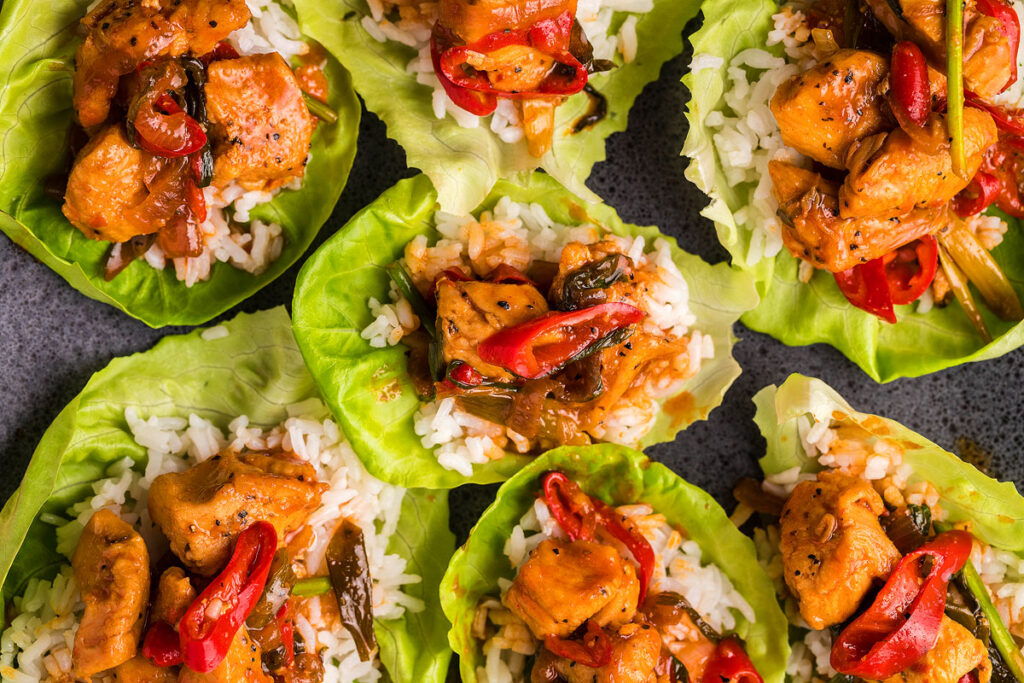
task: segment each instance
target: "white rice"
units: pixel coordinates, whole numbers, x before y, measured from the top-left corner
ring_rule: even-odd
[[[653,428],[662,401],[681,392],[684,383],[699,372],[703,360],[714,358],[714,338],[695,329],[696,317],[689,308],[689,285],[672,259],[669,244],[659,237],[648,252],[644,237],[626,238],[606,233],[592,224],[566,225],[554,222],[540,205],[515,202],[504,196],[489,214],[458,216],[438,211],[434,224],[441,237],[432,246],[422,234],[406,246],[405,261],[410,270],[430,281],[447,268],[462,266],[467,259],[476,272],[487,273],[502,262],[526,272],[533,260],[559,262],[564,247],[573,241],[591,245],[604,239],[614,241],[632,260],[637,268],[651,274],[639,305],[649,314],[643,323],[647,331],[673,339],[690,335],[688,353],[679,355],[674,371],[649,380],[643,392],[631,392],[613,408],[592,435],[602,440],[625,445],[635,445]],[[423,404],[413,420],[423,447],[432,449],[443,467],[471,477],[473,467],[504,456],[506,445],[522,453],[530,449],[529,441],[504,428],[458,410],[453,399]],[[410,305],[392,284],[386,304],[372,298],[367,302],[374,319],[360,334],[374,348],[394,346],[420,325]]]
[[[671,525],[647,503],[617,507],[616,511],[633,519],[655,552],[656,562],[650,590],[654,592],[674,592],[682,595],[712,628],[722,633],[735,630],[738,616],[753,624],[755,613],[743,596],[735,589],[727,575],[715,564],[704,564],[700,547]],[[537,643],[522,623],[496,600],[489,600],[478,616],[485,614],[487,620],[498,629],[484,644],[485,665],[477,669],[477,678],[486,683],[512,683],[524,678],[525,656],[535,653]],[[542,500],[537,499],[510,534],[503,550],[515,572],[529,557],[530,552],[546,539],[557,538],[565,539],[565,535]],[[499,580],[503,597],[511,582]],[[476,632],[483,636],[486,625],[485,621]]]
[[[747,253],[734,260],[741,265],[751,266],[777,255],[783,248],[782,225],[777,215],[779,206],[772,193],[772,182],[768,172],[769,161],[777,160],[807,167],[808,159],[783,143],[780,130],[768,105],[777,88],[791,77],[814,66],[822,57],[813,41],[803,13],[786,5],[773,16],[773,29],[768,33],[765,48],[781,49],[784,56],[778,56],[768,49],[747,49],[733,57],[726,68],[722,107],[708,113],[702,123],[711,133],[711,141],[691,153],[700,171],[709,175],[718,165],[736,196],[734,215],[737,225],[751,234]],[[979,216],[968,219],[969,225],[981,221],[983,228],[974,227],[986,249],[990,250],[1001,241],[1007,225],[995,216]],[[723,68],[724,60],[718,56],[698,53],[692,58],[691,71]],[[1020,79],[996,101],[1013,106],[1024,106],[1024,82]],[[815,270],[806,261],[800,261],[799,281],[809,282]],[[929,311],[934,299],[931,289],[919,305],[919,312]],[[1011,1],[1019,16],[1024,17],[1024,5],[1018,0]],[[715,179],[707,175],[701,179],[704,187],[714,187]],[[725,201],[720,197],[712,197],[712,205]],[[1023,48],[1019,58],[1024,74]]]
[[[420,582],[420,577],[406,573],[406,559],[386,552],[388,541],[396,530],[405,489],[384,484],[368,474],[320,400],[313,399],[287,407],[288,419],[268,431],[241,415],[230,422],[225,433],[200,416],[140,418],[132,407],[125,410],[125,419],[136,442],[149,453],[143,469],[127,457],[109,467],[105,478],[92,484],[94,495],[67,510],[68,518],[50,517],[44,521],[57,525],[58,551],[70,560],[85,524],[96,510],[106,507],[137,528],[145,539],[151,557],[161,557],[168,545],[148,515],[147,494],[153,479],[166,472],[180,472],[227,449],[237,452],[281,449],[314,466],[319,480],[331,487],[322,495],[320,507],[307,520],[315,535],[304,560],[308,575],[318,572],[337,521],[343,517],[354,521],[363,531],[373,584],[374,617],[389,620],[425,608],[420,600],[403,592],[403,587]],[[68,564],[53,582],[34,580],[14,603],[19,613],[0,637],[0,677],[20,683],[58,680],[58,673],[71,671],[70,653],[77,625],[84,608]],[[379,661],[360,662],[352,638],[342,629],[319,627],[300,615],[295,626],[308,643],[318,642],[326,665],[325,683],[371,682],[380,680]],[[312,599],[313,611],[319,613],[319,602]]]
[[[462,128],[480,128],[483,121],[504,143],[515,144],[524,137],[517,105],[509,100],[500,100],[497,111],[487,117],[479,117],[455,105],[446,94],[434,72],[429,45],[432,27],[437,15],[437,3],[431,0],[424,0],[413,5],[417,11],[393,21],[391,12],[385,17],[385,7],[380,0],[367,0],[369,15],[361,17],[360,24],[373,39],[381,43],[391,41],[398,42],[416,50],[417,54],[407,65],[406,70],[415,77],[418,83],[431,88],[433,112],[438,120],[449,116]],[[639,17],[653,10],[653,0],[578,0],[576,16],[592,45],[595,59],[613,60],[618,55],[621,63],[627,64],[635,60],[639,48],[636,27]]]
[[[200,227],[205,242],[201,255],[172,259],[176,278],[190,287],[209,278],[213,267],[219,261],[255,275],[261,274],[281,255],[285,240],[281,226],[275,223],[266,223],[250,216],[251,210],[271,200],[282,189],[298,190],[302,184],[302,178],[296,178],[282,188],[271,191],[248,191],[234,181],[220,190],[211,186],[203,189],[208,212],[207,219]],[[242,56],[278,52],[286,61],[308,52],[309,46],[302,38],[297,22],[290,12],[295,12],[291,0],[245,0],[252,16],[247,24],[229,35],[227,41]],[[167,266],[167,258],[155,242],[144,255],[145,261],[153,268],[161,270]],[[114,245],[115,255],[121,246]]]

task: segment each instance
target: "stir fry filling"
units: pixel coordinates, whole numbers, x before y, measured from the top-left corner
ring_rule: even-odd
[[[407,246],[407,259],[387,267],[399,295],[417,315],[411,325],[403,326],[403,340],[410,348],[408,369],[422,399],[437,403],[452,400],[454,409],[496,426],[520,453],[535,452],[559,445],[605,440],[616,409],[636,402],[646,407],[653,399],[651,384],[674,388],[694,374],[704,350],[694,348],[691,337],[660,326],[649,318],[655,289],[665,287],[665,270],[645,257],[630,256],[631,244],[616,237],[595,241],[567,243],[557,262],[530,258],[500,242],[479,258],[423,259],[416,245]],[[647,412],[631,419],[633,428],[645,426]]]
[[[21,643],[20,629],[36,624],[38,640],[50,648],[16,664],[26,672],[45,666],[41,680],[179,681],[193,683],[254,681],[296,683],[314,683],[325,680],[325,664],[337,668],[326,680],[353,681],[375,676],[378,649],[374,629],[375,612],[397,618],[407,609],[422,609],[422,603],[393,591],[420,578],[403,574],[405,561],[382,552],[375,521],[396,515],[402,498],[349,463],[334,427],[305,417],[290,419],[287,431],[250,429],[241,424],[236,442],[193,465],[180,468],[159,452],[155,468],[168,468],[149,482],[144,513],[125,500],[124,476],[98,483],[99,496],[81,505],[86,521],[72,553],[68,579],[77,590],[73,624],[65,623],[56,634],[45,632],[49,626],[16,615],[4,634],[5,654],[11,642]],[[223,438],[194,415],[189,433],[201,452]],[[142,439],[156,449],[159,442],[151,421],[141,426]],[[381,567],[389,586],[376,586],[370,567]],[[290,447],[302,439],[302,457]],[[135,484],[128,484],[132,496],[141,496]],[[103,500],[106,491],[114,491],[114,501]],[[121,515],[114,511],[116,500],[122,501]]]
[[[798,155],[778,154],[767,166],[786,248],[805,264],[830,272],[851,304],[895,324],[894,306],[912,303],[927,293],[940,304],[955,296],[984,339],[990,336],[967,283],[974,283],[987,307],[1004,321],[1024,318],[1018,295],[966,220],[993,205],[1015,216],[1024,216],[1019,199],[1024,128],[1021,112],[996,103],[1000,94],[1016,83],[1020,28],[1016,10],[1003,0],[970,0],[958,13],[948,13],[945,0],[914,2],[903,0],[826,0],[788,5],[783,11],[800,16],[807,30],[809,55],[794,74],[777,86],[769,103],[783,143]]]
[[[503,670],[514,680],[587,682],[591,681],[665,683],[688,681],[759,683],[761,679],[737,638],[715,629],[665,577],[664,558],[658,556],[647,537],[658,534],[665,520],[630,506],[615,509],[586,493],[562,472],[550,472],[544,475],[537,505],[552,531],[531,536],[533,548],[519,564],[515,578],[504,588],[500,600],[487,599],[479,605],[474,625],[474,636],[485,641],[483,649],[489,661],[479,673],[481,680],[508,680],[494,675]],[[750,611],[741,598],[729,593],[715,606],[726,614],[732,605]],[[527,672],[524,656],[533,656],[532,668]],[[674,531],[677,546],[682,537]]]
[[[314,111],[325,109],[326,85],[315,56],[299,65],[301,81],[281,53],[239,54],[228,39],[250,22],[250,10],[242,0],[208,3],[197,0],[164,0],[139,4],[131,0],[105,0],[81,19],[85,36],[75,56],[73,105],[79,128],[72,132],[73,161],[61,192],[64,216],[88,238],[113,243],[104,274],[109,280],[143,254],[151,263],[200,257],[221,221],[232,234],[244,232],[247,210],[236,225],[218,214],[245,191],[266,201],[274,191],[301,183],[316,122],[306,101],[312,102]],[[318,52],[306,45],[306,57]],[[160,256],[146,254],[155,246]],[[178,277],[192,283],[195,277]]]
[[[811,629],[803,641],[797,643],[789,673],[802,680],[826,680],[832,676],[897,683],[1010,683],[1020,679],[1024,657],[1007,623],[1019,629],[1020,624],[1006,619],[1015,612],[992,604],[999,587],[982,580],[975,565],[983,566],[993,550],[970,533],[970,523],[947,524],[937,493],[926,483],[907,486],[899,445],[873,436],[856,426],[840,426],[827,434],[832,441],[820,459],[831,464],[815,475],[777,477],[765,483],[765,491],[749,485],[737,487],[736,497],[749,508],[778,519],[778,527],[769,528],[769,538],[776,538],[781,589],[797,623]],[[809,650],[814,660],[808,672],[800,662]]]

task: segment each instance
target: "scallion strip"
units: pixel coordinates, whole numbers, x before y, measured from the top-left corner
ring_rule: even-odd
[[[974,596],[981,610],[989,622],[992,641],[1002,656],[1007,667],[1019,683],[1024,683],[1024,658],[1013,637],[990,598],[987,589],[972,562],[968,559],[962,570],[962,575],[967,586]]]
[[[316,596],[328,593],[332,588],[330,581],[328,577],[311,577],[296,581],[291,590],[291,594],[295,596],[302,597]]]
[[[965,180],[969,180],[966,174],[966,163],[964,149],[963,124],[964,106],[963,69],[963,0],[946,0],[946,56],[947,78],[947,123],[953,172]]]
[[[967,281],[944,245],[944,237],[940,232],[938,246],[941,265],[953,292],[965,313],[986,344],[991,342],[992,338],[969,289]]]
[[[944,246],[968,280],[976,286],[986,304],[997,316],[1006,321],[1019,321],[1024,319],[1024,309],[1016,292],[1000,266],[986,249],[980,244],[975,235],[962,221],[954,219],[949,228],[942,236]]]
[[[307,93],[303,92],[303,98],[308,110],[315,116],[332,125],[338,121],[338,114],[331,108],[327,105],[314,98]]]
[[[407,299],[421,322],[422,327],[431,337],[435,337],[435,330],[432,321],[437,317],[428,305],[413,282],[411,277],[399,261],[395,261],[384,268],[386,272],[398,288],[403,297]]]

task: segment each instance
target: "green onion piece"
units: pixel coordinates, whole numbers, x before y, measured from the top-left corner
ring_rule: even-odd
[[[396,285],[401,293],[409,302],[421,322],[421,326],[434,338],[436,331],[430,321],[437,317],[428,305],[413,282],[411,277],[400,262],[396,261],[385,267],[385,271]]]
[[[946,0],[946,56],[947,78],[947,124],[953,173],[968,181],[964,150],[963,127],[964,101],[963,72],[963,0]]]
[[[940,261],[953,292],[968,318],[974,326],[985,343],[989,343],[993,340],[975,303],[969,289],[967,281],[945,247],[945,236],[939,233],[939,241],[938,245]]]
[[[1008,668],[1019,683],[1024,683],[1024,658],[1014,639],[991,600],[983,581],[969,558],[961,571],[966,584],[976,599],[981,610],[989,622],[992,640]]]
[[[292,595],[302,597],[316,596],[328,593],[332,588],[329,578],[317,576],[298,580],[293,586],[291,592]]]
[[[997,316],[1006,321],[1019,321],[1024,319],[1024,309],[1017,294],[999,265],[985,248],[981,245],[972,231],[961,220],[954,220],[949,229],[940,238],[951,256],[968,280],[976,286],[986,304]]]
[[[308,109],[313,115],[329,124],[333,124],[337,122],[339,117],[337,113],[327,105],[314,98],[307,93],[303,92],[303,98]]]

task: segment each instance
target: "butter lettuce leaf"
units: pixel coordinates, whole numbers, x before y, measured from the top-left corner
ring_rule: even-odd
[[[777,602],[771,580],[758,563],[753,543],[732,524],[725,512],[711,496],[687,482],[662,465],[648,460],[642,453],[619,446],[607,444],[587,447],[563,447],[542,455],[501,486],[494,502],[487,508],[471,532],[468,540],[453,556],[441,585],[442,606],[452,625],[448,641],[459,656],[462,680],[468,683],[477,681],[476,669],[483,664],[482,643],[471,635],[477,605],[483,598],[500,596],[499,579],[514,579],[514,571],[503,549],[514,527],[533,504],[545,471],[562,470],[589,494],[613,505],[647,502],[671,524],[683,529],[701,548],[704,562],[719,566],[751,606],[756,618],[753,624],[738,616],[736,634],[745,640],[746,651],[766,683],[783,683],[789,651],[786,620]]]
[[[0,512],[0,582],[5,609],[33,578],[51,579],[67,560],[56,552],[56,528],[39,519],[44,513],[60,516],[75,503],[92,495],[91,483],[103,477],[110,466],[128,457],[140,464],[146,460],[146,450],[134,441],[123,414],[126,408],[133,407],[142,415],[177,416],[200,415],[224,431],[235,416],[246,414],[253,425],[269,428],[286,420],[288,405],[320,396],[292,336],[288,315],[282,307],[250,315],[243,314],[224,324],[225,337],[204,339],[202,329],[183,336],[167,336],[150,351],[116,359],[93,376],[81,393],[60,414],[43,436],[19,487]],[[426,602],[426,609],[417,613],[406,612],[403,618],[375,623],[383,664],[393,681],[443,681],[451,654],[444,640],[446,621],[440,609],[437,588],[455,544],[449,528],[446,491],[409,490],[404,497],[397,531],[389,541],[388,550],[408,560],[407,573],[421,575],[422,582],[408,586],[405,592]]]
[[[190,288],[175,278],[173,265],[159,272],[141,261],[134,263],[110,282],[104,281],[103,272],[109,243],[88,239],[61,214],[61,201],[46,195],[47,178],[62,175],[68,162],[67,138],[73,117],[71,102],[74,55],[80,40],[76,31],[90,0],[56,0],[41,5],[31,0],[7,0],[0,10],[0,231],[52,269],[86,296],[109,304],[153,327],[203,323],[253,294],[281,274],[303,254],[330,215],[345,184],[354,158],[361,109],[348,74],[333,57],[324,69],[330,85],[329,104],[340,116],[334,125],[320,124],[313,136],[312,153],[300,191],[283,190],[272,201],[250,212],[253,218],[281,225],[285,240],[282,254],[260,275],[253,275],[221,262],[213,267],[210,279]],[[321,10],[317,0],[296,0],[300,27],[312,37],[318,24],[312,21]],[[330,51],[338,51],[329,34],[321,41]]]
[[[848,303],[829,273],[818,270],[806,285],[798,279],[798,262],[785,248],[774,258],[751,260],[754,226],[745,222],[742,213],[750,187],[736,186],[726,178],[712,130],[705,124],[708,116],[724,107],[723,95],[728,85],[726,74],[732,60],[746,49],[762,49],[781,56],[781,46],[767,48],[765,43],[779,5],[771,0],[708,0],[702,4],[703,27],[690,37],[694,55],[701,57],[701,67],[682,78],[691,95],[686,114],[690,129],[682,153],[692,159],[684,175],[712,199],[701,213],[714,222],[720,243],[729,251],[733,264],[755,276],[761,303],[742,317],[742,323],[794,347],[825,342],[839,350],[879,383],[902,377],[920,376],[964,363],[996,358],[1024,344],[1024,323],[1005,323],[980,306],[994,341],[985,345],[957,303],[920,314],[915,305],[897,307],[898,324],[890,325]],[[1020,296],[1024,297],[1024,239],[1019,221],[1000,215],[1011,225],[1004,242],[992,252]],[[716,67],[714,57],[722,61]]]
[[[403,256],[405,245],[419,234],[438,239],[433,221],[438,197],[426,175],[400,181],[357,215],[306,262],[298,278],[293,305],[293,325],[298,343],[321,391],[369,471],[382,480],[408,487],[449,488],[466,483],[487,483],[504,480],[533,458],[512,453],[474,468],[471,478],[441,467],[432,450],[424,447],[414,430],[414,416],[421,405],[407,371],[407,348],[403,345],[375,349],[359,333],[373,321],[367,299],[387,301],[390,282],[384,268]],[[680,429],[695,421],[706,418],[739,373],[739,367],[731,355],[733,322],[757,302],[752,279],[723,265],[711,266],[677,248],[675,241],[653,228],[624,224],[607,205],[586,205],[546,174],[536,173],[520,184],[500,180],[477,210],[490,209],[505,195],[515,201],[540,204],[555,222],[571,225],[589,221],[619,235],[644,236],[648,246],[661,236],[670,243],[674,260],[690,286],[690,309],[698,318],[694,327],[712,336],[716,353],[684,387],[693,399],[671,411],[662,411],[641,446],[672,440]]]
[[[761,390],[753,399],[757,408],[754,419],[767,442],[767,453],[759,462],[766,477],[797,467],[807,473],[822,469],[818,463],[807,456],[801,438],[801,422],[809,426],[809,421],[832,419],[843,425],[860,427],[870,437],[891,439],[903,447],[903,461],[913,469],[908,483],[928,481],[939,491],[941,507],[948,513],[949,522],[971,521],[973,534],[993,546],[1016,552],[1024,551],[1024,500],[1012,482],[999,482],[917,433],[890,419],[856,411],[836,391],[820,380],[794,373],[779,387],[772,385]]]

